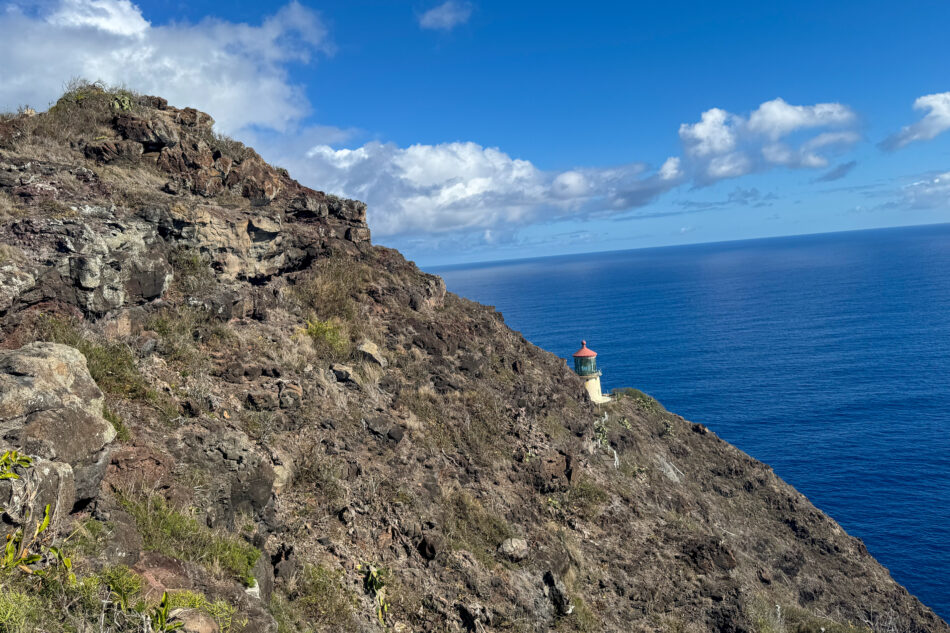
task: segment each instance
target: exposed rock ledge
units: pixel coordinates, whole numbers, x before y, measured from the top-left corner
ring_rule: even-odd
[[[22,479],[5,480],[0,488],[0,504],[11,523],[20,524],[31,517],[42,516],[45,505],[49,504],[56,520],[73,510],[74,505],[95,497],[109,460],[109,447],[116,435],[115,429],[103,416],[104,396],[89,374],[84,356],[72,347],[50,343],[34,343],[12,351],[0,350],[0,432],[5,446],[37,458],[33,467],[25,470]]]

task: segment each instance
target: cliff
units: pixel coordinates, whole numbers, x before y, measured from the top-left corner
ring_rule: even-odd
[[[138,631],[181,623],[186,631],[789,631],[950,631],[948,626],[895,582],[862,545],[761,463],[632,389],[604,407],[588,402],[582,383],[561,360],[508,329],[496,311],[446,292],[444,284],[391,250],[371,245],[364,204],[309,190],[241,144],[214,133],[209,115],[152,98],[79,84],[47,112],[0,117],[0,423],[6,448],[19,450],[0,465],[0,504],[13,551],[0,565],[0,631]]]

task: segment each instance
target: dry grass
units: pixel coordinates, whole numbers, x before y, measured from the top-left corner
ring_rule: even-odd
[[[443,501],[442,519],[441,523],[444,535],[450,547],[455,550],[459,549],[469,551],[486,567],[493,567],[495,551],[502,542],[513,535],[512,529],[497,513],[486,510],[478,500],[463,491],[458,491]]]
[[[359,315],[359,299],[371,275],[371,271],[364,265],[341,258],[331,258],[315,262],[309,274],[294,285],[291,292],[292,301],[296,304],[300,315],[308,315],[323,321],[334,318],[351,323],[355,321]]]
[[[0,244],[0,266],[15,262],[20,259],[23,255],[22,251],[18,248],[7,244]]]
[[[446,452],[459,453],[478,464],[489,465],[503,457],[509,456],[505,438],[508,422],[499,396],[492,392],[476,390],[435,396],[423,389],[400,394],[400,402],[406,404],[419,418],[429,421],[429,436],[438,449]]]
[[[334,570],[322,565],[308,565],[297,578],[293,579],[287,591],[287,597],[275,592],[270,604],[270,611],[278,624],[278,633],[308,633],[316,631],[331,631],[348,632],[361,630],[355,621],[354,614],[357,598],[344,584],[345,579],[343,570]]]
[[[759,633],[871,633],[872,629],[865,627],[856,626],[850,623],[841,623],[828,618],[815,615],[805,609],[795,606],[786,606],[776,603],[765,596],[759,596],[750,602],[747,611],[747,615]]]
[[[26,214],[26,210],[21,205],[17,204],[16,200],[11,194],[4,190],[0,190],[0,218],[8,218],[12,219],[22,217]]]
[[[110,138],[114,135],[111,125],[112,119],[116,112],[125,111],[135,111],[139,109],[138,101],[139,96],[120,87],[109,86],[100,82],[91,82],[81,79],[73,79],[66,87],[65,93],[42,115],[32,118],[35,122],[34,135],[49,138],[66,144],[81,139],[90,140],[102,136]]]

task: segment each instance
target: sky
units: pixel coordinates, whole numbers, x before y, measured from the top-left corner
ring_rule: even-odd
[[[945,43],[950,7],[946,1],[765,3],[653,2],[505,2],[490,0],[211,2],[207,0],[0,0],[0,109],[48,108],[72,77],[106,81],[210,112],[219,131],[246,142],[309,187],[366,201],[374,242],[400,249],[421,266],[942,222],[950,222],[950,81]]]

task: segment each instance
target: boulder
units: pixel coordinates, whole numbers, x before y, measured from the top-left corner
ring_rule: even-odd
[[[273,508],[272,497],[276,476],[271,458],[263,456],[254,444],[242,433],[225,430],[213,431],[198,427],[192,427],[182,433],[181,440],[170,444],[170,451],[178,463],[215,472],[213,486],[215,502],[206,508],[207,519],[210,525],[232,527],[236,516],[266,517],[269,510]]]
[[[361,201],[348,199],[344,199],[333,196],[328,196],[328,207],[329,215],[347,221],[359,223],[365,223],[366,217],[366,204]]]
[[[266,555],[261,555],[256,562],[251,573],[256,582],[255,586],[258,590],[260,597],[265,603],[269,603],[274,587],[275,582],[274,567],[270,558]]]
[[[144,118],[126,114],[116,117],[115,126],[125,139],[141,144],[145,151],[158,151],[165,147],[175,147],[179,142],[179,135],[175,125],[156,113],[156,117]]]
[[[169,615],[170,624],[179,623],[182,625],[177,629],[185,633],[218,633],[219,627],[212,617],[198,609],[188,608],[179,608],[171,611]]]
[[[0,535],[12,533],[16,528],[23,528],[25,533],[29,533],[44,519],[46,506],[50,506],[51,524],[55,530],[63,525],[63,520],[73,507],[76,496],[72,468],[67,464],[36,458],[29,467],[16,468],[17,478],[0,480],[0,505],[2,516]]]
[[[103,163],[128,162],[136,162],[143,154],[143,145],[139,142],[124,140],[107,140],[87,145],[84,149],[86,157]]]
[[[31,456],[68,465],[71,471],[77,502],[95,497],[101,479],[109,462],[109,446],[116,434],[115,428],[102,416],[104,398],[88,371],[85,359],[79,351],[69,346],[50,343],[33,343],[16,350],[0,350],[0,433],[6,446],[17,449]]]
[[[388,362],[381,352],[376,344],[368,340],[362,340],[357,347],[357,353],[362,359],[376,364],[384,368],[388,366]]]
[[[522,538],[509,538],[502,542],[498,549],[500,554],[514,562],[519,562],[523,560],[528,556],[529,550],[527,541]]]
[[[358,227],[351,227],[347,229],[345,236],[346,240],[356,243],[365,242],[370,240],[371,236],[370,229],[364,226]]]
[[[334,364],[329,368],[334,375],[338,382],[348,382],[353,381],[353,369],[347,365],[339,364]]]

